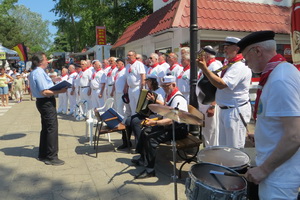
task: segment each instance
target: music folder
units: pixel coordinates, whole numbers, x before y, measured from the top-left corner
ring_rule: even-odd
[[[112,108],[111,108],[106,111],[106,112],[101,115],[101,119],[106,123],[108,127],[112,129],[116,127],[123,121],[123,117],[117,112]]]
[[[65,80],[57,84],[50,88],[48,89],[54,91],[60,90],[64,88],[69,88],[73,85],[72,84]]]

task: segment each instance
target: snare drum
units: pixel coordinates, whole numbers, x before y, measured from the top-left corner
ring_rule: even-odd
[[[200,163],[204,162],[208,163],[212,163],[230,168],[230,169],[234,170],[239,173],[243,174],[247,172],[247,168],[249,167],[250,163],[250,157],[245,153],[238,149],[234,148],[227,147],[221,146],[211,146],[213,147],[208,147],[199,151],[197,157],[198,162]]]
[[[247,181],[242,177],[229,176],[219,175],[214,175],[210,174],[210,170],[233,173],[237,174],[237,172],[226,167],[210,163],[199,163],[192,166],[189,172],[189,178],[186,179],[186,185],[185,183],[186,190],[185,192],[188,200],[228,200],[230,199],[235,200],[247,200]]]

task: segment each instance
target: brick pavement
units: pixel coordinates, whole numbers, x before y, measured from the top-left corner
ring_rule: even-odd
[[[157,178],[151,178],[143,180],[134,180],[133,176],[142,170],[142,168],[131,166],[130,159],[136,155],[120,151],[115,151],[115,147],[121,144],[121,135],[118,133],[111,134],[112,140],[112,144],[108,143],[108,138],[102,137],[98,157],[96,159],[94,148],[88,145],[88,141],[85,137],[85,122],[73,121],[71,117],[67,116],[59,116],[59,157],[66,162],[64,166],[48,166],[41,162],[36,160],[38,149],[40,125],[40,119],[39,114],[35,107],[35,101],[29,101],[29,97],[25,96],[24,102],[18,104],[14,104],[4,115],[0,116],[0,195],[0,199],[12,200],[25,199],[59,200],[64,199],[106,200],[111,199],[117,200],[136,199],[156,199],[158,200],[173,199],[174,195],[173,185],[171,177],[172,171],[172,153],[170,147],[161,147],[158,152],[157,167]],[[184,180],[178,180],[178,195],[179,199],[186,199],[184,192]],[[183,177],[187,177],[187,172],[191,165],[187,165],[184,169]]]

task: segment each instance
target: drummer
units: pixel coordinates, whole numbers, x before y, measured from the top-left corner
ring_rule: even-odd
[[[256,160],[257,167],[252,168],[247,172],[246,176],[249,181],[259,184],[259,198],[262,200],[280,199],[291,200],[297,199],[300,183],[300,124],[300,74],[295,66],[287,62],[284,57],[276,52],[276,43],[274,39],[275,33],[272,31],[259,31],[250,34],[241,40],[238,45],[249,67],[255,73],[262,73],[259,84],[261,87],[258,92],[254,113],[257,120],[255,130],[255,145],[257,153]]]
[[[172,119],[165,118],[157,121],[148,118],[146,124],[148,127],[142,131],[140,140],[141,144],[140,157],[139,159],[131,159],[132,163],[138,166],[144,166],[147,168],[139,174],[135,176],[136,179],[140,179],[147,178],[155,176],[155,168],[156,149],[159,145],[161,143],[169,141],[172,139]],[[184,111],[188,112],[187,102],[183,95],[178,89],[176,85],[176,77],[169,75],[163,78],[161,86],[164,90],[166,94],[166,100],[165,98],[166,105]],[[187,126],[186,124],[182,124],[175,122],[175,135],[176,139],[181,139],[186,137],[188,133]]]

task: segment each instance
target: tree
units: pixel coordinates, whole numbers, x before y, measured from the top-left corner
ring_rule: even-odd
[[[116,0],[112,1],[104,0],[88,0],[90,1],[82,0],[55,0],[56,4],[52,11],[61,18],[54,23],[58,28],[58,32],[64,32],[72,50],[77,51],[87,46],[95,46],[95,26],[106,26],[107,32],[107,43],[114,43],[117,39],[129,25],[142,18],[143,17],[152,13],[152,0]]]

